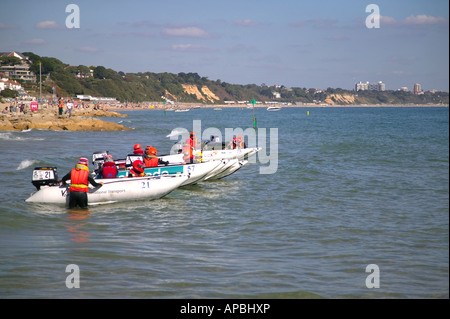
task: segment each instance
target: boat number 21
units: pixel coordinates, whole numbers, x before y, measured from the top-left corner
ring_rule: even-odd
[[[150,188],[150,181],[142,181],[141,184],[141,188],[144,189]]]

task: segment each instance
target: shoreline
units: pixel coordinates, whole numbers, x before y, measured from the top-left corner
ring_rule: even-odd
[[[132,107],[108,107],[108,110],[113,111],[130,111],[153,110],[160,110],[173,111],[179,109],[194,109],[227,108],[234,109],[232,108],[251,109],[254,107],[252,105],[232,104],[221,104],[201,105],[193,103],[184,103],[171,107],[151,107],[147,106],[139,107],[136,106]],[[357,108],[384,108],[407,107],[419,107],[423,108],[432,107],[449,107],[449,105],[440,104],[424,105],[420,104],[420,105],[401,104],[379,105],[380,104],[366,105],[354,105],[350,104],[346,105],[273,105],[267,104],[265,105],[255,105],[254,108],[266,108],[270,106],[278,106],[282,108],[344,108],[348,107]]]
[[[186,103],[167,106],[160,102],[156,103],[147,102],[147,105],[122,105],[118,106],[102,105],[99,110],[92,107],[86,108],[73,108],[71,117],[64,113],[67,109],[64,106],[63,115],[58,115],[58,107],[54,106],[43,105],[38,111],[31,111],[28,105],[25,106],[24,113],[17,108],[15,112],[10,112],[9,107],[10,103],[0,103],[1,111],[8,109],[6,113],[0,113],[0,131],[21,131],[31,129],[40,129],[56,131],[60,130],[77,131],[114,131],[131,130],[131,128],[112,122],[100,120],[98,117],[127,117],[119,111],[145,111],[143,110],[175,111],[179,109],[220,109],[224,108],[237,109],[253,109],[253,105],[241,104],[210,104]],[[321,105],[313,104],[291,105],[269,104],[255,104],[255,108],[263,109],[275,105],[281,108],[391,108],[419,107],[421,108],[438,107],[444,107],[448,108],[448,105],[438,104],[434,104],[418,105],[414,104],[358,105]]]

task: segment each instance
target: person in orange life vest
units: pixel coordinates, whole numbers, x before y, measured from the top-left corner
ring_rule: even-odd
[[[77,205],[81,208],[86,209],[88,205],[88,196],[87,196],[89,189],[88,187],[89,183],[96,187],[102,186],[104,182],[97,183],[89,174],[88,159],[84,158],[80,158],[74,169],[73,169],[63,177],[61,181],[63,185],[66,185],[66,181],[70,179],[71,183],[69,189],[69,208],[75,208]]]
[[[65,100],[61,97],[58,102],[58,112],[59,110],[58,114],[61,116],[63,113],[64,101]]]
[[[144,165],[142,161],[141,160],[138,160],[134,161],[132,166],[133,166],[130,170],[128,177],[143,177],[147,176],[144,171]]]
[[[183,146],[184,160],[187,163],[192,163],[194,159],[194,152],[197,146],[198,142],[194,132],[192,132],[191,131],[190,136],[186,141],[185,145]]]
[[[144,161],[145,167],[155,167],[159,165],[160,164],[168,165],[169,162],[163,161],[157,157],[157,149],[149,145],[150,146],[147,146],[144,152]]]
[[[242,135],[238,135],[236,139],[236,148],[243,149],[246,147],[244,139]]]
[[[183,146],[182,150],[183,156],[183,161],[186,163],[192,163],[193,159],[193,156],[192,149],[188,143],[185,143]]]
[[[139,155],[143,155],[144,153],[140,144],[135,144],[134,146],[134,150],[133,154]]]
[[[196,149],[198,145],[198,141],[196,137],[194,132],[190,132],[190,136],[187,140],[186,138],[186,143],[190,145],[190,147],[194,149],[194,150]]]
[[[110,156],[109,154],[105,156],[105,159],[102,168],[101,174],[102,178],[116,178],[118,173],[118,171],[115,163],[111,155]]]

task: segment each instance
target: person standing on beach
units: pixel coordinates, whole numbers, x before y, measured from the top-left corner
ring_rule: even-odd
[[[58,103],[59,115],[60,116],[62,116],[63,112],[64,101],[63,98],[60,98]]]
[[[69,99],[66,105],[67,107],[67,108],[64,114],[67,114],[65,113],[69,112],[69,118],[71,117],[72,107],[73,109],[73,104],[72,100]]]

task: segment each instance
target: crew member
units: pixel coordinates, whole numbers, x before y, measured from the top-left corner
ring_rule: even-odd
[[[128,177],[143,177],[147,176],[144,171],[144,165],[142,161],[140,160],[135,160],[132,165],[133,166],[130,170]]]
[[[194,132],[190,132],[190,136],[187,140],[186,138],[186,143],[190,145],[191,148],[196,149],[198,144],[198,141],[196,137]]]
[[[190,136],[186,141],[185,145],[183,146],[184,160],[187,163],[193,163],[194,159],[194,152],[197,146],[198,142],[194,132],[190,132]]]
[[[88,160],[87,158],[80,158],[74,169],[73,169],[63,177],[61,181],[63,185],[66,185],[66,181],[70,179],[71,183],[69,189],[69,208],[74,208],[78,206],[83,209],[86,209],[88,205],[88,196],[87,196],[89,189],[88,187],[89,183],[96,187],[102,186],[103,182],[98,183],[89,175]]]
[[[243,137],[242,135],[238,135],[236,139],[236,148],[242,149],[246,148],[245,142]]]
[[[118,173],[118,171],[115,163],[111,155],[107,154],[109,155],[106,155],[102,168],[102,170],[101,174],[102,178],[116,178]]]
[[[139,155],[143,155],[144,153],[140,144],[135,144],[134,146],[134,150],[133,154]]]
[[[144,152],[144,161],[145,167],[155,167],[159,165],[159,164],[163,164],[165,165],[169,164],[169,162],[163,161],[157,157],[157,150],[156,148],[149,145],[150,146],[147,146]]]

